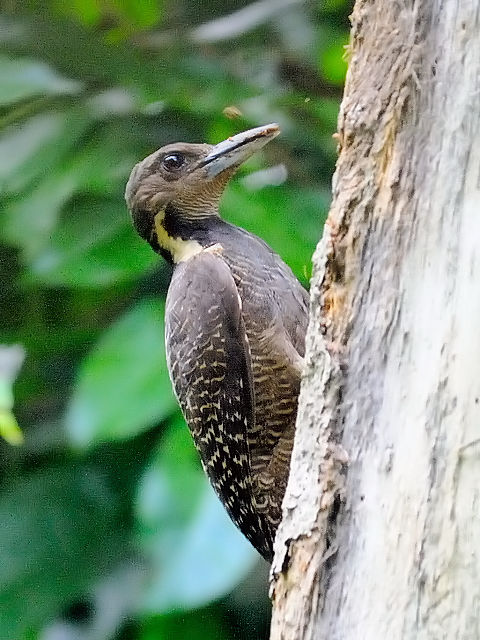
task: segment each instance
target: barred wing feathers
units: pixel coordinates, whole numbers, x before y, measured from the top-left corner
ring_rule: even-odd
[[[166,338],[168,366],[177,397],[210,481],[232,519],[262,555],[269,560],[273,541],[273,534],[268,524],[255,508],[252,492],[251,462],[248,446],[248,432],[254,428],[254,400],[251,358],[242,315],[241,302],[235,283],[229,268],[220,255],[212,251],[203,251],[188,260],[178,264],[175,268],[167,298],[166,313]]]

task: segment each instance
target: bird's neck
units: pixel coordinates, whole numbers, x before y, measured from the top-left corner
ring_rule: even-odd
[[[212,232],[223,222],[216,212],[211,213],[200,216],[193,216],[180,211],[171,205],[167,205],[166,209],[158,213],[154,219],[156,241],[159,245],[154,247],[168,262],[175,264],[186,261],[214,242]]]

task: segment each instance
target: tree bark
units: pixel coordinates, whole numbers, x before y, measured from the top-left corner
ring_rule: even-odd
[[[333,184],[333,201],[323,237],[315,254],[306,362],[290,476],[272,571],[272,640],[476,639],[480,638],[480,46],[480,3],[476,0],[357,0],[352,17],[349,70],[339,118],[339,157]]]

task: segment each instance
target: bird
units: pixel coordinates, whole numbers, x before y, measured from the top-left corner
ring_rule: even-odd
[[[134,166],[126,186],[125,197],[136,232],[173,266],[165,307],[165,331],[167,366],[176,396],[210,482],[234,523],[267,561],[272,561],[275,535],[282,516],[282,502],[288,480],[304,355],[310,296],[283,260],[259,237],[222,219],[219,212],[220,199],[228,182],[241,164],[280,133],[279,125],[272,123],[241,132],[217,144],[176,143],[165,145]]]

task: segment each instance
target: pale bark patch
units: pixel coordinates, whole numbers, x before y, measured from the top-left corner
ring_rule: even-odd
[[[476,0],[359,0],[353,13],[349,71],[339,119],[339,158],[333,184],[333,201],[324,236],[314,257],[311,321],[307,338],[306,370],[302,387],[292,467],[272,571],[273,610],[272,640],[412,638],[480,638],[480,65],[480,6]]]

